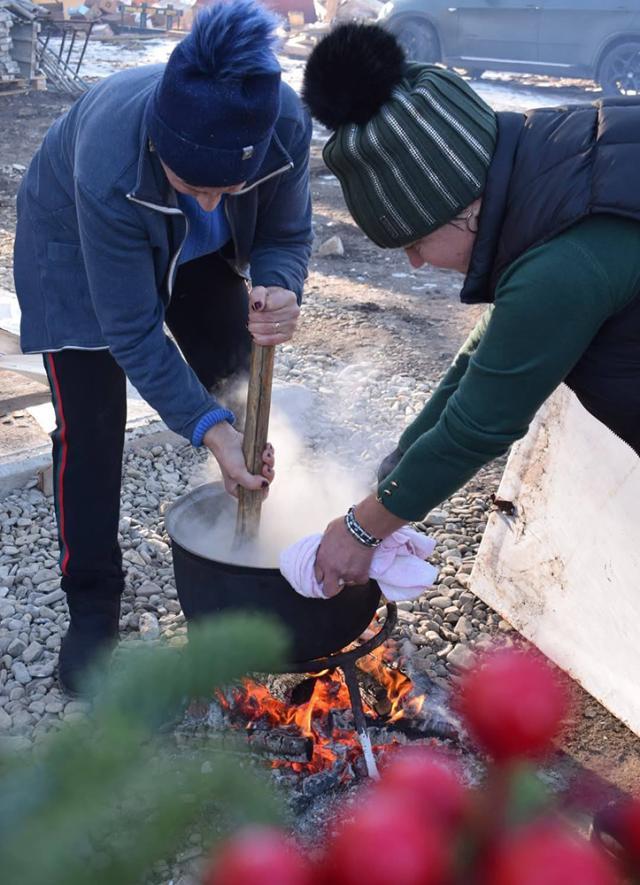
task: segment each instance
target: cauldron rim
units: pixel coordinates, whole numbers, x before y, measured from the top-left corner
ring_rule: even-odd
[[[194,549],[181,537],[177,524],[184,510],[188,508],[201,499],[209,497],[211,491],[219,495],[226,501],[227,495],[223,483],[219,481],[212,481],[199,486],[180,497],[170,504],[164,514],[165,528],[173,545],[177,545],[184,551],[201,560],[223,565],[230,570],[240,573],[252,572],[257,575],[280,574],[279,566],[262,566],[242,563],[227,560],[218,556],[208,556],[201,551]]]

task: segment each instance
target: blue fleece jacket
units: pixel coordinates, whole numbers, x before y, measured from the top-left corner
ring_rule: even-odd
[[[203,420],[221,406],[204,388],[164,331],[163,323],[187,229],[187,223],[144,129],[144,111],[150,95],[162,74],[163,66],[148,66],[113,75],[91,89],[50,129],[26,173],[19,193],[14,265],[16,289],[22,312],[21,339],[24,352],[56,351],[67,348],[109,349],[143,398],[157,410],[169,427],[199,445]],[[312,240],[308,161],[311,125],[294,91],[282,83],[280,113],[266,157],[249,193],[226,197],[225,207],[233,244],[232,267],[256,285],[283,286],[301,297]]]

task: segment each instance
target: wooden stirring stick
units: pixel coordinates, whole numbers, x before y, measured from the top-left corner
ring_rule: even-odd
[[[262,475],[262,456],[267,440],[270,410],[275,347],[252,344],[246,418],[244,432],[243,451],[247,468],[251,474]],[[263,496],[263,490],[252,491],[239,487],[238,492],[238,504],[235,539],[236,546],[255,538],[258,534]]]

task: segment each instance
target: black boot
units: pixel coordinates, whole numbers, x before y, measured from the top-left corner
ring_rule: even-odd
[[[634,834],[637,816],[636,805],[631,798],[627,797],[613,801],[595,813],[592,823],[591,832],[591,841],[597,844],[615,859],[624,863],[632,863],[638,849]]]
[[[118,627],[120,612],[120,593],[99,593],[94,590],[89,593],[67,592],[67,600],[70,616],[70,626],[61,644],[58,667],[58,680],[65,693],[75,696],[90,693],[90,688],[86,683],[86,678],[94,664],[106,656],[115,646],[118,640]]]

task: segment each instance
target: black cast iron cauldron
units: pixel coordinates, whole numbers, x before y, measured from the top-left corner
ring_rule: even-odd
[[[172,542],[174,570],[179,600],[187,620],[229,610],[264,612],[280,619],[289,632],[292,646],[291,663],[310,661],[334,654],[355,640],[369,625],[380,602],[380,592],[376,582],[370,581],[367,585],[345,587],[341,593],[329,600],[310,599],[299,595],[288,583],[277,568],[265,568],[228,563],[203,556],[201,543],[196,549],[192,527],[215,524],[229,498],[220,483],[211,483],[199,487],[174,503],[166,513],[165,525]]]

